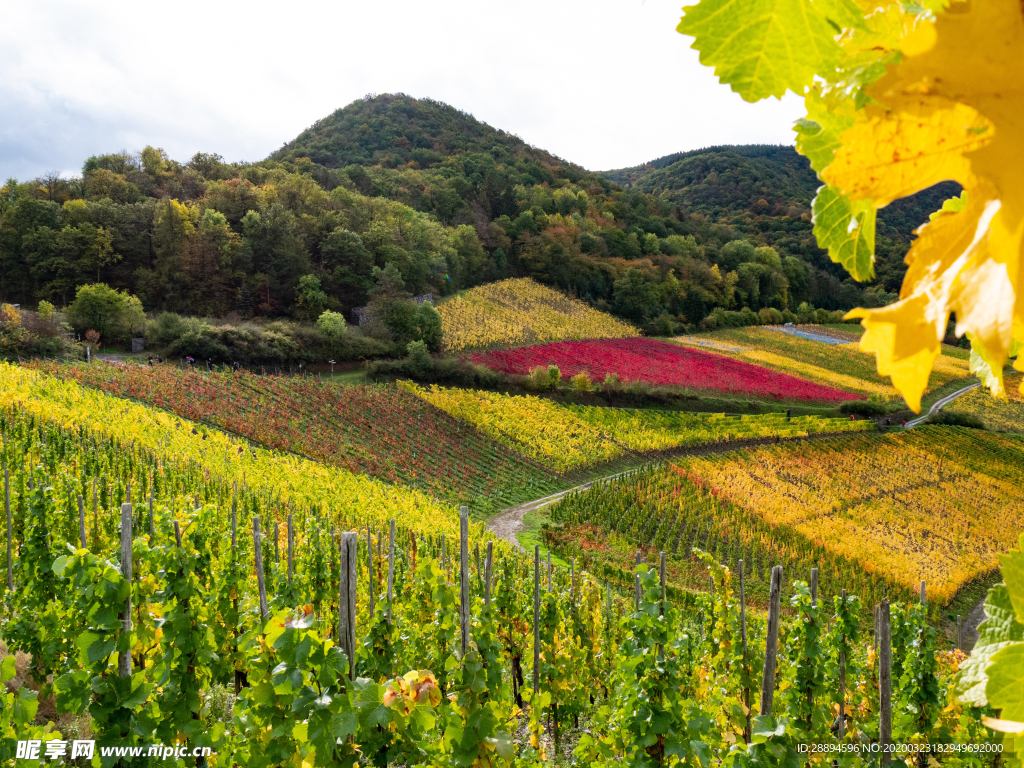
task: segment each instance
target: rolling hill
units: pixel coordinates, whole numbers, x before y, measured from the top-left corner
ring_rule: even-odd
[[[734,227],[747,236],[799,256],[823,270],[842,278],[844,274],[815,243],[812,232],[811,204],[820,183],[806,159],[789,146],[767,145],[733,145],[712,147],[667,155],[640,166],[602,172],[603,177],[618,184],[669,200],[688,214],[696,214],[714,222]],[[960,193],[956,182],[944,182],[910,197],[895,202],[880,211],[876,246],[878,283],[889,291],[898,291],[905,269],[902,260],[913,238],[913,230],[928,220],[929,214],[939,208],[944,200]]]

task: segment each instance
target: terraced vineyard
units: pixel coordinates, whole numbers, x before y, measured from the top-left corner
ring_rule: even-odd
[[[648,550],[664,549],[686,560],[693,546],[711,550],[725,563],[741,558],[762,564],[780,561],[798,572],[820,566],[825,589],[854,588],[860,594],[878,599],[885,587],[911,596],[923,578],[933,599],[945,604],[970,580],[998,569],[998,555],[1015,544],[1024,525],[1024,507],[1017,492],[1024,477],[1024,442],[968,429],[928,427],[891,435],[867,434],[850,438],[761,447],[708,457],[684,457],[646,475],[615,480],[567,498],[552,509],[552,518],[570,526],[556,535],[569,551],[623,562],[637,544]],[[605,544],[605,531],[616,533],[623,541],[616,554],[614,542]]]
[[[483,511],[556,490],[551,474],[540,465],[394,385],[368,386],[342,386],[312,378],[261,376],[244,373],[203,373],[160,366],[154,368],[134,366],[78,365],[43,369],[114,394],[135,398],[165,408],[182,417],[216,426],[264,445],[407,486],[424,489],[441,498],[472,504]]]
[[[607,462],[631,454],[656,458],[659,452],[683,448],[702,448],[727,442],[774,437],[799,437],[817,433],[874,430],[873,422],[806,416],[790,420],[782,413],[754,416],[733,416],[565,405],[535,396],[512,396],[489,392],[437,387],[424,388],[405,383],[408,390],[440,409],[477,427],[487,435],[561,473]]]
[[[676,342],[693,349],[705,349],[824,385],[866,395],[876,394],[895,399],[898,395],[887,378],[878,375],[874,355],[861,352],[855,343],[831,345],[768,329],[755,327],[728,329],[715,332],[677,338]],[[929,381],[929,391],[970,375],[967,351],[944,345]]]
[[[476,287],[440,304],[438,308],[443,320],[445,350],[454,352],[498,346],[554,341],[565,339],[625,337],[637,336],[638,332],[633,326],[528,278],[516,278]]]
[[[746,396],[770,400],[832,403],[863,398],[863,394],[847,392],[835,386],[823,386],[787,372],[781,373],[759,364],[755,365],[714,352],[692,349],[652,339],[630,339],[626,338],[561,342],[474,354],[469,357],[472,361],[505,373],[525,375],[538,366],[556,365],[566,378],[585,372],[592,381],[601,382],[609,375],[625,381],[636,381],[658,386],[683,388],[700,392]]]
[[[51,679],[59,724],[33,722],[40,702],[26,686],[0,700],[0,759],[11,765],[17,748],[80,737],[75,718],[86,720],[99,763],[161,741],[214,768],[378,764],[529,766],[548,763],[577,717],[588,729],[573,738],[571,759],[582,765],[649,765],[643,739],[652,734],[690,762],[727,759],[749,728],[738,703],[759,696],[767,623],[737,604],[732,573],[708,561],[714,596],[659,589],[657,573],[642,565],[623,596],[585,573],[545,572],[497,541],[490,561],[474,562],[474,546],[487,540],[474,525],[460,553],[454,511],[417,493],[257,447],[167,413],[36,372],[0,365],[0,424],[3,466],[10,474],[13,568],[1,633],[8,649],[32,661],[24,673],[40,685]],[[858,599],[815,604],[805,582],[784,588],[794,614],[781,619],[781,658],[807,660],[762,685],[779,709],[808,708],[800,680],[810,678],[818,695],[807,717],[788,725],[792,738],[841,744],[828,728],[832,690],[849,709],[851,732],[870,734],[875,729],[874,649],[857,628]],[[893,668],[924,676],[928,698],[909,685],[894,703],[894,738],[972,745],[989,739],[977,711],[951,701],[959,654],[944,652],[921,606],[893,604]],[[741,627],[751,647],[748,655],[728,639]],[[806,627],[823,627],[832,608],[840,620],[809,636]],[[11,680],[14,656],[7,657],[0,678]],[[651,725],[636,716],[639,710],[657,715]],[[721,695],[700,694],[709,679]],[[799,754],[788,746],[779,748],[795,763]],[[668,690],[673,699],[659,704],[657,692]],[[397,516],[394,539],[384,524]]]
[[[1024,397],[1019,390],[1024,376],[1017,372],[1005,372],[1004,376],[1005,400],[994,398],[985,388],[979,387],[959,397],[946,408],[951,411],[964,412],[978,416],[989,430],[1001,432],[1024,433]]]

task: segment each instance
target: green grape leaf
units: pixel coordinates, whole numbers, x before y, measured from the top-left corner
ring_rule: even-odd
[[[857,281],[871,280],[874,275],[874,255],[876,212],[871,200],[852,201],[836,188],[827,185],[820,187],[813,203],[814,234],[820,246],[828,249],[832,261],[843,265]]]
[[[357,713],[351,709],[346,709],[333,713],[330,720],[330,732],[335,739],[344,740],[349,736],[358,732],[359,725]]]
[[[985,691],[990,705],[1000,709],[1000,719],[1018,721],[1024,721],[1024,644],[1020,643],[1002,648],[992,656],[991,663],[987,670],[988,680]]]
[[[14,703],[13,712],[13,721],[17,726],[22,727],[33,721],[36,716],[38,705],[38,692],[30,690],[26,686],[22,686],[18,691],[17,697]]]
[[[752,719],[751,729],[752,743],[762,743],[770,739],[775,736],[782,736],[785,732],[785,721],[777,722],[774,717],[768,715],[764,716],[758,715]]]
[[[987,672],[993,656],[1002,649],[1024,642],[1024,625],[1016,621],[1014,611],[1006,584],[997,584],[989,592],[985,604],[986,619],[979,627],[979,638],[971,655],[961,666],[957,681],[957,688],[962,702],[975,706],[987,706],[986,688],[988,680]]]
[[[856,29],[867,29],[863,10],[852,0],[815,0],[815,7],[835,26],[837,31],[847,28]]]
[[[0,683],[5,683],[15,677],[16,673],[15,656],[13,655],[6,656],[0,664]]]
[[[90,691],[91,672],[85,668],[72,673],[65,674],[55,680],[54,685],[56,696],[56,701],[59,711],[71,713],[80,714],[89,703]],[[15,658],[11,656],[7,658]]]
[[[360,719],[365,725],[386,727],[391,721],[391,711],[383,702],[385,687],[366,678],[358,678],[355,682],[356,696],[355,704],[359,711]]]
[[[121,701],[121,706],[128,709],[133,709],[142,706],[147,700],[151,691],[156,686],[145,682],[146,678],[145,672],[139,672],[132,676],[131,681],[131,687],[129,695]]]
[[[714,67],[716,75],[746,101],[753,102],[772,96],[779,98],[789,89],[801,95],[815,75],[836,68],[842,52],[834,38],[836,31],[819,8],[808,0],[703,0],[699,4],[685,7],[677,32],[695,37],[692,47],[699,51],[702,64]],[[840,4],[832,1],[828,6]]]
[[[1009,599],[1015,613],[1016,622],[1024,626],[1024,534],[1020,539],[1021,550],[1014,550],[1000,556],[1001,573],[1009,595]]]
[[[498,732],[494,737],[490,737],[485,740],[494,747],[496,754],[504,760],[512,761],[514,756],[514,749],[512,744],[511,737],[508,733]]]
[[[696,760],[702,768],[708,768],[711,762],[710,748],[707,743],[700,741],[690,741],[689,746]]]
[[[930,220],[934,220],[939,216],[945,213],[954,213],[962,211],[966,205],[966,189],[959,196],[947,199],[943,203],[940,209],[930,214]]]
[[[833,104],[834,99],[826,100],[818,90],[814,88],[805,97],[806,118],[797,119],[794,129],[796,133],[796,143],[798,151],[808,159],[813,170],[820,174],[832,162],[836,151],[842,144],[840,137],[843,132],[854,124],[855,120],[852,109],[846,104]]]

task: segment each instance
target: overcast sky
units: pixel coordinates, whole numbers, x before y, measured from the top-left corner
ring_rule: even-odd
[[[0,0],[0,177],[30,178],[52,169],[78,175],[87,156],[153,145],[184,162],[198,151],[218,153],[230,161],[262,159],[318,119],[368,93],[402,92],[443,101],[592,171],[631,166],[673,152],[726,143],[791,143],[791,122],[803,113],[795,97],[749,105],[716,80],[674,28],[680,15],[681,0],[504,0],[436,1],[235,2],[179,0],[173,3],[105,2],[81,0]]]

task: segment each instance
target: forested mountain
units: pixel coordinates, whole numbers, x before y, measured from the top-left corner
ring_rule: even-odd
[[[840,267],[830,263],[826,253],[817,247],[812,233],[811,204],[820,183],[806,159],[789,146],[773,145],[747,145],[743,146],[720,146],[669,155],[637,167],[603,172],[605,178],[631,189],[653,194],[678,206],[681,214],[697,214],[711,221],[728,225],[750,238],[801,258],[816,267],[842,279],[846,275]],[[913,230],[928,219],[929,214],[939,208],[944,200],[959,193],[959,186],[954,182],[946,182],[887,206],[879,212],[876,242],[876,284],[890,291],[898,291],[905,271],[903,260],[911,242]]]
[[[240,317],[313,316],[326,307],[346,311],[366,303],[381,269],[393,263],[408,292],[444,294],[501,277],[528,275],[640,323],[660,315],[673,323],[697,323],[714,308],[793,308],[803,302],[829,309],[878,304],[892,296],[854,283],[814,245],[808,208],[817,184],[802,158],[786,147],[726,147],[668,156],[641,167],[597,174],[551,155],[446,104],[399,95],[368,96],[319,121],[261,163],[228,163],[215,154],[199,154],[182,163],[153,148],[87,158],[80,178],[45,177],[25,182],[9,179],[0,190],[0,299],[32,306],[43,299],[65,306],[81,284],[100,281],[138,294],[147,310],[219,316],[235,311]],[[882,288],[895,289],[910,230],[947,195],[933,194],[934,202],[905,203],[880,240]]]

